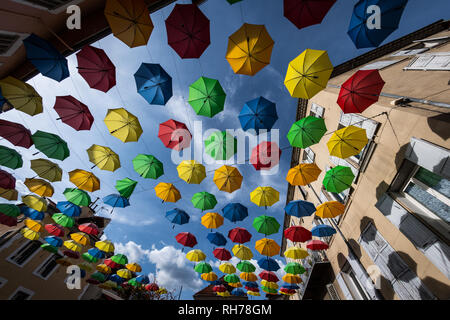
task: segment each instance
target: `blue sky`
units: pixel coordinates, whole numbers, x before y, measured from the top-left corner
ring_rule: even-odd
[[[251,225],[254,218],[263,214],[274,216],[282,225],[287,186],[284,178],[289,168],[291,153],[289,149],[283,151],[277,175],[262,175],[249,164],[237,166],[245,178],[242,188],[230,195],[217,189],[212,180],[212,173],[199,185],[189,185],[177,178],[176,164],[171,162],[171,150],[164,147],[157,136],[159,124],[171,118],[186,123],[191,130],[195,121],[202,121],[203,130],[214,128],[221,130],[241,128],[237,116],[245,102],[262,96],[276,103],[279,118],[274,127],[280,130],[280,148],[288,146],[287,131],[294,120],[297,100],[291,97],[283,84],[288,63],[307,48],[327,50],[334,66],[367,51],[357,50],[346,33],[355,1],[343,0],[337,2],[325,18],[322,24],[299,30],[283,16],[282,0],[246,0],[230,6],[225,0],[209,0],[199,7],[211,21],[211,43],[199,60],[183,60],[168,46],[164,21],[172,10],[173,4],[151,15],[155,27],[147,47],[130,48],[111,35],[91,45],[104,49],[117,68],[117,85],[106,94],[90,88],[76,71],[77,62],[74,54],[68,58],[71,76],[59,83],[39,75],[28,82],[43,96],[44,113],[32,117],[14,110],[0,115],[0,118],[22,123],[32,131],[41,130],[58,134],[68,142],[72,155],[63,162],[56,160],[65,171],[64,181],[55,183],[55,201],[64,200],[62,193],[66,186],[71,186],[66,172],[79,168],[91,171],[86,150],[93,144],[109,146],[120,155],[122,167],[113,173],[95,168],[91,170],[101,179],[101,190],[92,194],[93,199],[115,193],[115,181],[127,177],[139,181],[131,200],[131,207],[115,210],[111,216],[108,212],[110,208],[99,203],[106,208],[97,214],[113,218],[105,233],[107,238],[116,244],[116,252],[126,253],[130,259],[139,262],[147,273],[156,274],[157,281],[170,289],[179,289],[179,284],[183,285],[182,299],[191,299],[193,293],[206,285],[192,269],[193,264],[186,259],[174,237],[178,232],[187,231],[195,235],[199,243],[195,248],[203,250],[207,255],[207,260],[218,265],[212,254],[213,246],[205,239],[209,231],[200,224],[201,212],[189,202],[193,194],[200,191],[207,191],[215,194],[219,203],[213,211],[219,212],[228,202],[240,202],[249,208],[249,217],[241,223],[235,224],[227,221],[217,230],[225,235],[236,226],[245,227],[254,235],[248,244],[257,260],[261,257],[254,248],[255,241],[262,238]],[[264,24],[275,43],[270,64],[253,77],[234,74],[225,58],[228,38],[244,23]],[[172,76],[174,94],[165,107],[150,105],[137,93],[133,76],[142,62],[160,64]],[[187,102],[189,85],[201,76],[218,79],[227,94],[225,110],[211,119],[197,116]],[[445,17],[442,12],[449,12],[450,4],[445,0],[426,1],[410,0],[403,15],[399,28],[384,43],[395,39]],[[56,120],[58,116],[53,108],[55,96],[71,95],[88,105],[95,119],[92,131],[76,131]],[[123,143],[109,134],[103,122],[107,109],[124,107],[139,118],[144,132],[138,142]],[[134,172],[131,161],[139,153],[152,154],[164,163],[165,174],[157,180],[144,179]],[[280,202],[266,210],[250,202],[249,193],[258,186],[271,186],[280,192]],[[174,182],[183,197],[177,204],[163,203],[155,196],[153,188],[159,182]],[[164,217],[165,212],[176,207],[183,209],[191,215],[191,223],[173,228]],[[35,175],[29,168],[29,160],[43,155],[32,156],[36,150],[32,147],[28,150],[18,148],[25,160],[23,168],[15,170],[14,174],[19,181]],[[281,227],[280,232],[270,237],[281,243]],[[221,164],[207,166],[207,171],[219,168]],[[0,144],[11,147],[8,142],[0,139]],[[233,244],[229,241],[226,247],[231,251]],[[218,268],[213,269],[220,275]],[[26,193],[23,187],[19,190]]]

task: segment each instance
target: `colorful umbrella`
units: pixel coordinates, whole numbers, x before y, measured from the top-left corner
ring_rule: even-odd
[[[159,129],[158,136],[163,143],[165,147],[178,151],[180,151],[185,148],[189,147],[192,137],[192,136],[187,127],[184,123],[179,122],[172,119],[164,122],[159,125]]]
[[[213,254],[217,259],[223,261],[227,261],[231,259],[231,255],[229,251],[224,248],[216,248],[215,250],[214,248]]]
[[[131,271],[127,270],[129,269],[121,269],[119,270],[118,270],[116,274],[122,278],[127,280],[132,278],[133,275],[132,275]]]
[[[290,247],[284,252],[284,256],[288,258],[297,260],[298,259],[303,259],[310,255],[309,254],[306,249],[295,247]]]
[[[261,287],[264,287],[272,289],[278,289],[279,287],[277,283],[276,282],[272,282],[265,280],[261,280]]]
[[[134,75],[137,89],[137,91],[149,104],[158,105],[165,105],[172,96],[173,95],[172,86],[172,79],[168,73],[162,68],[160,64],[156,64],[142,63],[140,67]]]
[[[232,274],[236,272],[236,269],[233,264],[232,264],[228,262],[224,262],[226,263],[223,263],[219,266],[219,270],[224,273],[228,274]]]
[[[144,275],[140,275],[136,277],[136,282],[140,284],[149,284],[150,280],[149,280],[148,276]]]
[[[99,234],[99,230],[97,226],[93,223],[86,223],[79,225],[78,228],[81,231],[90,235],[96,236]]]
[[[250,193],[250,200],[257,205],[261,207],[262,206],[266,207],[266,208],[273,205],[274,204],[279,201],[279,192],[271,187],[258,187]]]
[[[256,217],[253,221],[253,227],[258,231],[256,232],[262,233],[265,235],[270,235],[278,232],[280,225],[277,220],[273,217],[264,215],[260,215],[262,216]]]
[[[104,241],[98,241],[95,243],[95,247],[104,252],[109,253],[114,252],[114,245],[111,241],[107,240],[102,240]]]
[[[225,102],[226,95],[218,80],[207,78],[202,76],[199,79],[189,86],[189,97],[188,101],[198,116],[199,115],[205,116],[211,118],[220,112],[223,111]]]
[[[32,159],[34,160],[30,160],[31,165],[31,169],[40,177],[45,179],[51,182],[61,181],[62,179],[62,170],[57,164],[45,159]]]
[[[292,284],[284,283],[282,287],[283,288],[290,290],[297,290],[301,288],[296,284]]]
[[[235,274],[229,274],[224,277],[224,281],[228,283],[240,283],[239,277]]]
[[[156,283],[152,283],[146,286],[146,290],[154,292],[159,291],[159,287]]]
[[[226,1],[230,4],[233,4],[241,1],[243,0],[228,0]]]
[[[104,274],[110,274],[112,271],[112,269],[108,266],[105,264],[100,264],[96,266],[96,270]]]
[[[320,240],[312,240],[308,242],[306,246],[307,248],[314,251],[317,250],[324,250],[329,248],[328,244]]]
[[[243,245],[239,244],[240,245],[234,245],[232,249],[233,254],[238,258],[241,260],[249,260],[253,258],[253,254],[249,248]]]
[[[133,262],[133,263],[126,264],[126,268],[131,271],[137,273],[135,272],[140,272],[142,271],[142,267],[137,263]]]
[[[217,293],[224,292],[226,292],[227,289],[226,288],[224,285],[215,285],[212,290]]]
[[[64,237],[64,228],[61,226],[57,224],[46,224],[44,227],[47,232],[48,233],[53,236],[58,237]]]
[[[74,226],[75,222],[74,218],[73,218],[61,213],[56,213],[52,215],[52,218],[54,222],[63,227],[65,227],[70,228]]]
[[[20,208],[20,212],[23,213],[24,216],[34,220],[44,220],[45,215],[44,212],[40,212],[30,208],[26,207],[28,206],[23,206],[21,207]]]
[[[0,165],[3,166],[7,167],[11,169],[17,169],[22,167],[23,166],[23,162],[22,157],[18,152],[13,149],[8,148],[4,146],[0,146]]]
[[[202,274],[212,272],[212,268],[210,264],[205,262],[200,262],[202,263],[199,263],[195,266],[194,270],[198,273]]]
[[[180,209],[176,208],[172,210],[167,212],[165,216],[171,223],[181,225],[188,223],[190,219],[190,216],[184,211]]]
[[[274,43],[274,42],[268,33],[264,25],[257,25],[244,23],[238,30],[229,37],[228,47],[227,49],[226,58],[235,73],[253,76],[267,65],[270,64],[270,60]]]
[[[0,170],[0,187],[6,189],[14,189],[16,186],[16,179],[9,173],[3,170]]]
[[[78,244],[78,243],[73,240],[66,240],[65,242],[64,240],[63,246],[72,251],[77,252],[81,252],[82,248],[82,246]]]
[[[120,269],[121,267],[122,266],[118,264],[113,261],[109,258],[104,260],[104,264],[105,264],[113,269]]]
[[[309,99],[325,88],[332,73],[333,67],[326,51],[307,49],[305,51],[289,63],[284,83],[292,97],[298,98]]]
[[[232,222],[243,221],[248,215],[248,210],[246,207],[239,203],[228,203],[222,210],[223,216]]]
[[[250,241],[250,240],[252,236],[246,229],[238,227],[235,228],[230,230],[228,234],[228,237],[232,242],[242,244],[247,242]]]
[[[43,231],[43,227],[42,224],[37,221],[30,219],[26,218],[24,222],[25,226],[32,230],[36,232],[41,232]]]
[[[131,48],[142,46],[147,44],[153,30],[154,26],[150,17],[150,13],[144,0],[107,0],[106,3],[104,13],[113,34],[117,38]]]
[[[120,265],[126,265],[128,262],[128,258],[123,254],[115,254],[115,255],[111,257],[111,260],[116,263]]]
[[[367,134],[365,129],[350,125],[334,132],[332,136],[328,142],[327,141],[327,146],[331,156],[335,156],[340,158],[345,159],[352,156],[358,155],[367,144],[368,142]]]
[[[268,256],[270,257],[279,254],[280,251],[280,247],[274,240],[266,238],[264,238],[257,241],[256,240],[255,246],[256,250],[262,255]]]
[[[137,181],[135,181],[129,178],[124,178],[126,179],[118,180],[117,179],[115,187],[119,194],[124,197],[129,198],[133,192],[137,184]]]
[[[180,178],[185,181],[189,184],[200,184],[205,177],[206,177],[206,174],[205,167],[201,164],[194,160],[183,160],[177,167],[177,171]]]
[[[4,214],[4,215],[12,217],[16,217],[20,216],[21,212],[20,208],[15,205],[11,204],[0,204],[0,213]]]
[[[327,237],[331,236],[336,233],[336,230],[332,227],[328,225],[323,224],[321,225],[317,225],[311,229],[312,236],[321,237]]]
[[[205,260],[206,256],[201,250],[195,249],[190,251],[186,254],[186,258],[190,261],[197,262]]]
[[[116,208],[116,207],[123,208],[128,207],[130,204],[128,198],[121,196],[117,194],[110,194],[102,199],[103,203],[104,203],[111,206],[111,207]]]
[[[290,21],[299,29],[305,28],[312,25],[320,24],[330,9],[335,4],[336,0],[318,0],[320,1],[312,0],[284,0],[284,16]]]
[[[105,258],[105,252],[104,252],[97,248],[91,248],[86,252],[88,253],[93,257],[98,259],[102,259]],[[106,264],[106,260],[107,260],[106,258],[104,263]]]
[[[205,147],[205,153],[209,154],[213,159],[218,160],[228,160],[234,156],[237,152],[237,139],[226,131],[215,131],[204,141]]]
[[[67,143],[58,136],[54,134],[38,130],[32,135],[32,139],[35,146],[40,152],[44,153],[47,157],[60,160],[63,160],[70,156],[70,152]]]
[[[243,290],[239,288],[236,288],[232,290],[231,293],[232,295],[237,296],[246,296],[246,291]]]
[[[90,245],[90,240],[89,235],[86,234],[81,232],[76,232],[78,233],[74,233],[70,234],[70,238],[80,245],[85,246]]]
[[[181,232],[175,237],[176,241],[185,247],[194,247],[197,243],[197,241],[194,235],[188,232]]]
[[[47,201],[44,199],[34,195],[25,195],[27,196],[22,196],[22,202],[30,208],[35,210],[38,211],[43,212],[47,211]]]
[[[259,292],[255,292],[250,290],[248,292],[247,290],[247,295],[258,296],[260,296],[260,293]],[[242,0],[238,0],[240,1]]]
[[[25,238],[32,241],[37,240],[38,240],[40,236],[39,233],[32,230],[26,227],[22,227],[24,228],[20,229],[20,232],[24,238]]]
[[[33,143],[31,137],[31,131],[20,124],[0,119],[0,137],[7,140],[13,144],[13,145],[23,147],[29,149]],[[0,82],[0,89],[1,87],[1,80]]]
[[[312,235],[310,231],[301,226],[292,226],[284,230],[284,235],[285,237],[293,242],[304,242],[308,241],[312,239]]]
[[[240,189],[242,182],[243,178],[241,174],[237,168],[225,165],[215,170],[213,180],[219,190],[231,193],[239,189]]]
[[[77,68],[79,73],[84,79],[86,81],[90,88],[96,89],[106,93],[113,87],[116,85],[116,70],[114,65],[106,54],[104,50],[86,44],[76,55],[78,64]]]
[[[317,180],[322,171],[320,169],[315,163],[302,163],[290,169],[287,174],[286,179],[291,185],[296,186],[305,186]]]
[[[321,218],[334,218],[344,213],[345,209],[345,205],[337,201],[328,201],[323,203],[317,207],[316,216],[320,217]]]
[[[42,249],[55,254],[56,253],[58,253],[58,248],[51,245],[47,243],[45,243],[40,246]]]
[[[165,21],[168,43],[177,53],[182,59],[195,58],[199,58],[210,44],[210,21],[195,4],[176,4],[168,17]]]
[[[79,189],[84,190],[89,192],[93,192],[100,189],[100,180],[92,173],[84,170],[78,169],[76,169],[70,172],[69,173],[69,180]]]
[[[18,221],[16,217],[11,217],[6,215],[2,213],[0,213],[0,224],[7,225],[5,226],[11,227],[16,226]]]
[[[224,219],[220,214],[213,212],[209,212],[202,216],[201,221],[202,225],[206,227],[208,229],[214,229],[219,227],[223,224],[224,220]]]
[[[304,149],[319,142],[327,130],[325,124],[324,119],[311,116],[308,116],[296,122],[292,125],[287,135],[287,137],[291,145],[291,146],[300,148]]]
[[[355,177],[352,171],[349,167],[345,166],[337,166],[327,171],[323,180],[323,184],[326,190],[330,192],[339,193],[351,187],[351,185]]]
[[[60,118],[57,119],[68,125],[78,131],[83,130],[90,130],[93,123],[94,119],[88,107],[73,97],[71,96],[57,96],[55,102],[54,109],[58,114]]]
[[[116,109],[109,109],[105,118],[104,117],[104,122],[106,125],[110,134],[117,138],[123,142],[133,142],[138,141],[143,131],[138,119],[138,118],[123,108],[118,108]]]
[[[205,210],[209,210],[213,209],[216,205],[217,201],[214,195],[210,193],[206,192],[199,192],[194,194],[191,200],[191,201],[196,209],[197,208],[203,211]]]
[[[296,262],[291,262],[285,265],[284,270],[286,273],[295,274],[302,274],[306,272],[306,270],[303,266]]]
[[[255,271],[256,269],[256,268],[251,262],[247,261],[240,261],[236,266],[239,271],[244,272],[250,273]]]
[[[255,274],[253,273],[249,273],[243,272],[239,275],[241,279],[246,281],[253,282],[257,281],[257,278]]]
[[[7,200],[12,201],[16,201],[18,198],[18,191],[14,189],[7,189],[0,187],[0,197],[1,197]]]
[[[133,159],[133,165],[134,169],[140,176],[144,178],[157,179],[164,173],[163,163],[153,156],[144,154],[140,154]]]
[[[66,188],[63,193],[67,201],[79,206],[83,206],[87,207],[91,203],[91,199],[88,194],[84,191],[79,189],[67,188]]]
[[[265,280],[269,282],[278,282],[279,280],[279,279],[275,273],[271,271],[267,271],[265,270],[259,274],[259,277],[263,280]]]
[[[97,167],[102,170],[110,171],[114,172],[116,170],[121,167],[119,156],[112,150],[109,147],[101,146],[93,144],[87,151],[89,157],[89,161],[95,165],[92,168],[96,166]]]
[[[217,246],[225,246],[227,242],[226,238],[220,233],[218,232],[213,232],[209,233],[208,232],[207,238],[209,241],[211,243]]]
[[[63,240],[60,238],[56,236],[48,236],[43,239],[48,243],[48,244],[54,247],[61,247],[63,243]]]
[[[177,202],[180,198],[181,200],[181,195],[179,191],[173,184],[169,183],[165,183],[161,182],[154,188],[156,196],[162,200],[164,202]]]
[[[278,165],[282,152],[277,143],[273,142],[263,141],[254,148],[251,153],[250,162],[256,170],[269,170]]]
[[[291,274],[287,273],[289,274],[285,274],[282,278],[282,280],[288,283],[294,284],[298,283],[302,283],[302,279],[297,275]]]
[[[261,97],[254,99],[250,101],[246,102],[240,113],[238,117],[242,128],[245,131],[252,129],[256,131],[255,133],[258,134],[260,130],[271,130],[278,118],[276,107],[275,103],[268,100],[261,96]]]
[[[54,193],[54,189],[51,185],[51,184],[44,180],[40,179],[34,179],[26,178],[24,182],[25,186],[32,192],[42,197],[52,197]]]
[[[98,258],[96,258],[90,255],[90,254],[86,252],[81,255],[82,259],[90,263],[94,263],[98,262]]]
[[[201,279],[206,281],[211,282],[216,281],[218,277],[217,276],[214,272],[210,272],[206,273],[202,273],[201,275]]]

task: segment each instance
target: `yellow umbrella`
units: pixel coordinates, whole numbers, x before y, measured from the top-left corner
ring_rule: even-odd
[[[331,156],[335,156],[343,159],[359,154],[363,148],[367,145],[368,141],[367,135],[365,129],[351,125],[334,132],[327,144],[328,149]]]
[[[109,253],[114,252],[115,249],[113,244],[111,241],[107,240],[102,240],[104,241],[98,241],[95,243],[95,247],[104,252]]]
[[[0,187],[0,197],[1,197],[9,201],[16,201],[18,198],[18,191],[15,189],[5,189]]]
[[[181,200],[181,195],[179,191],[173,184],[169,183],[165,183],[161,182],[154,188],[157,197],[158,197],[165,202],[177,202],[180,198]]]
[[[89,272],[93,271],[93,267],[88,263],[87,262],[83,262],[83,263],[78,264],[78,267],[83,270],[87,272]]]
[[[26,226],[27,227],[31,230],[36,232],[40,232],[43,231],[43,227],[42,224],[37,221],[27,218],[24,222]]]
[[[217,169],[214,174],[213,180],[219,190],[224,191],[231,193],[236,190],[240,189],[242,182],[243,178],[241,174],[237,168],[225,165]]]
[[[224,262],[226,263],[222,263],[219,267],[219,270],[224,273],[228,274],[232,274],[236,272],[236,269],[234,265],[228,262]]]
[[[298,259],[303,259],[310,255],[309,254],[306,249],[295,247],[290,247],[284,252],[284,256],[288,258],[297,260]]]
[[[190,261],[197,262],[202,261],[206,259],[206,256],[201,250],[197,249],[193,249],[186,254],[186,258]]]
[[[206,177],[206,174],[205,167],[201,164],[194,160],[183,160],[177,167],[178,174],[181,179],[185,181],[189,184],[200,184],[202,180]]]
[[[258,292],[253,291],[249,290],[247,291],[247,295],[258,296],[260,296],[260,293]]]
[[[214,229],[219,227],[223,224],[224,220],[223,216],[220,215],[220,214],[213,212],[209,212],[202,216],[201,221],[202,225],[209,229]]]
[[[115,137],[124,142],[130,142],[137,141],[141,135],[143,131],[139,122],[138,118],[123,108],[116,109],[109,109],[105,118],[104,121],[111,135]]]
[[[117,288],[117,283],[113,281],[109,280],[108,280],[103,283],[99,284],[98,287],[106,289],[110,289]]]
[[[258,187],[250,193],[250,200],[257,205],[266,207],[271,206],[277,202],[279,201],[279,192],[271,187]]]
[[[238,258],[241,260],[248,260],[252,259],[253,255],[250,249],[247,247],[243,245],[236,244],[232,249],[233,254]]]
[[[237,288],[243,287],[243,285],[239,282],[235,282],[237,283],[228,283],[228,285],[232,287]]]
[[[44,159],[35,159],[30,161],[31,165],[31,169],[40,177],[45,179],[51,182],[60,181],[61,181],[62,177],[62,169],[56,164],[48,160]]]
[[[270,63],[271,55],[274,43],[274,42],[268,33],[264,25],[257,25],[244,23],[238,30],[229,37],[228,47],[227,49],[226,58],[235,73],[253,76],[254,75],[263,68]]]
[[[224,297],[228,297],[231,296],[229,292],[227,291],[223,291],[225,292],[217,292],[217,295]]]
[[[256,240],[255,246],[256,250],[262,255],[269,256],[273,256],[279,254],[280,250],[280,247],[274,240],[266,238],[264,238],[257,241]]]
[[[294,284],[302,283],[302,279],[297,275],[286,273],[282,278],[283,281],[287,283]]]
[[[333,218],[338,216],[344,213],[345,209],[345,205],[337,201],[327,201],[318,206],[315,213],[318,217],[323,218]]]
[[[108,266],[105,264],[100,264],[96,266],[96,270],[104,274],[110,274],[112,271],[112,269]]]
[[[141,266],[137,263],[128,263],[130,264],[126,264],[126,268],[131,271],[137,273],[137,272],[141,272],[142,270]]]
[[[63,244],[66,248],[72,251],[79,252],[81,252],[82,248],[82,246],[78,244],[78,243],[73,240],[65,240]]]
[[[253,273],[241,272],[243,273],[239,273],[241,274],[239,275],[242,280],[246,281],[253,282],[257,281],[257,276]]]
[[[205,273],[201,274],[201,278],[206,281],[213,281],[217,280],[218,277],[217,276],[214,272],[208,272],[210,273]]]
[[[88,235],[82,232],[76,232],[78,233],[74,233],[70,234],[70,238],[76,242],[77,243],[83,246],[86,246],[90,244],[90,239]]]
[[[131,271],[127,269],[121,269],[117,271],[117,275],[121,277],[122,278],[127,280],[132,278],[132,276],[133,276]]]
[[[275,282],[270,282],[266,280],[261,280],[261,286],[263,286],[267,287],[271,289],[278,289],[279,287],[277,283]]]
[[[24,183],[27,188],[32,192],[40,196],[45,197],[49,197],[53,196],[54,192],[54,188],[52,187],[50,183],[46,182],[45,180],[32,178],[33,179],[27,178],[26,178]]]
[[[32,230],[27,227],[23,227],[20,231],[20,232],[24,238],[34,241],[32,240],[38,240],[40,236],[39,233]]]
[[[333,67],[326,51],[307,49],[305,51],[289,63],[284,83],[292,97],[298,98],[309,99],[325,88],[332,73]]]
[[[22,202],[30,208],[40,212],[44,212],[47,211],[47,204],[46,200],[37,196],[33,195],[25,195],[27,196],[22,196]]]
[[[14,108],[27,114],[33,116],[43,112],[42,98],[35,90],[32,86],[22,81],[10,76],[0,80],[0,87],[2,94],[9,104],[13,106]]]
[[[79,189],[81,189],[89,192],[93,192],[100,189],[100,180],[92,173],[84,170],[78,169],[69,172],[69,180]]]
[[[90,162],[91,162],[100,169],[114,172],[116,170],[121,167],[119,156],[112,150],[109,147],[101,146],[93,144],[87,151],[89,158]]]
[[[321,172],[320,168],[314,163],[302,163],[290,169],[287,174],[286,179],[291,185],[296,186],[304,186],[309,184],[317,180]]]
[[[144,0],[108,0],[106,3],[104,13],[113,34],[119,39],[131,48],[146,45],[149,39],[154,27],[150,17],[150,13]]]

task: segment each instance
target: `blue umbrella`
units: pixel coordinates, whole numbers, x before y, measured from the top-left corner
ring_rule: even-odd
[[[150,282],[149,277],[145,275],[140,275],[136,277],[136,281],[139,283],[144,284],[149,284]]]
[[[123,208],[124,208],[130,205],[128,198],[122,196],[118,194],[111,194],[103,198],[103,202],[108,205],[112,206],[114,208],[118,207]]]
[[[313,203],[301,200],[295,200],[297,201],[292,201],[288,203],[285,208],[285,212],[289,215],[299,217],[299,218],[307,216],[311,216],[316,210],[316,209]]]
[[[165,105],[172,96],[172,79],[162,67],[158,64],[142,63],[140,67],[134,75],[138,93],[150,104],[159,105]]]
[[[49,236],[44,238],[44,240],[49,244],[55,247],[61,247],[63,243],[63,240],[60,238],[56,236]]]
[[[219,232],[214,232],[212,233],[208,233],[207,238],[212,244],[219,246],[225,246],[227,242],[226,238]]]
[[[89,254],[94,257],[98,259],[103,259],[105,257],[105,253],[97,248],[90,248],[88,251]]]
[[[86,271],[82,269],[80,269],[80,276],[81,278],[85,278],[86,274]]]
[[[239,288],[236,288],[232,290],[231,294],[235,296],[245,296],[246,294],[246,293],[243,289]]]
[[[61,201],[63,202],[58,202],[56,206],[59,211],[65,215],[69,216],[70,217],[76,217],[80,216],[81,212],[81,208],[78,206],[68,201]]]
[[[259,259],[257,263],[258,263],[259,267],[265,270],[270,271],[276,271],[280,269],[280,267],[278,263],[273,259],[268,257],[263,258]]]
[[[298,285],[294,284],[291,284],[285,283],[282,285],[282,289],[283,288],[291,290],[293,289],[296,290],[300,288]]]
[[[211,285],[216,286],[214,285],[219,285],[224,284],[219,280],[216,280],[212,281],[207,281],[210,282]]]
[[[176,208],[170,211],[167,211],[165,216],[170,222],[174,224],[173,227],[175,227],[175,224],[181,225],[185,224],[189,222],[190,216],[183,210]]]
[[[69,72],[67,59],[49,42],[33,34],[23,40],[26,51],[27,58],[36,68],[43,75],[59,82],[68,77],[69,77]]]
[[[247,281],[243,282],[243,286],[245,287],[258,288],[258,284],[256,282],[252,282]]]
[[[358,49],[365,48],[377,47],[393,32],[397,29],[403,12],[408,0],[360,0],[354,7],[353,13],[348,30],[348,34]],[[377,20],[376,12],[373,8],[379,8],[380,13]],[[378,19],[379,25],[376,24]]]
[[[263,97],[260,97],[247,102],[246,102],[240,113],[238,117],[242,127],[244,131],[251,129],[253,129],[257,131],[263,129],[270,130],[278,118],[276,107],[275,103],[268,100]]]
[[[111,274],[113,275],[109,275],[108,280],[115,282],[118,284],[121,284],[126,280],[122,278],[116,274]]]
[[[222,210],[223,214],[223,216],[232,222],[235,222],[244,220],[248,215],[248,210],[246,207],[239,203],[230,203],[225,206]]]
[[[322,237],[326,237],[331,236],[336,233],[336,230],[332,227],[328,225],[322,224],[323,225],[318,225],[312,228],[311,231],[311,232],[313,236]]]
[[[7,102],[3,95],[2,94],[1,87],[0,90],[0,113],[2,112],[2,108],[5,103]]]
[[[27,217],[34,220],[43,220],[45,216],[45,214],[44,212],[40,212],[36,210],[30,208],[26,206],[21,206],[20,209],[21,213],[25,215]]]

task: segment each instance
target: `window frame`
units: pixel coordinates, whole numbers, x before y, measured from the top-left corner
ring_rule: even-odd
[[[51,254],[33,271],[33,275],[34,275],[44,280],[48,280],[52,275],[57,270],[60,265],[55,262],[55,267],[48,273],[46,277],[43,277],[39,272],[40,269],[42,268],[53,259],[58,259],[63,257],[63,256],[57,253],[55,254]],[[58,257],[54,258],[56,257],[54,256],[59,256],[59,258]]]
[[[39,4],[33,3],[26,0],[12,0],[12,1],[20,4],[23,5],[42,10],[46,11],[52,14],[59,14],[63,12],[66,12],[68,7],[72,5],[76,5],[82,2],[84,0],[70,0],[66,3],[55,9],[50,9],[46,7]]]
[[[433,53],[429,53],[417,54],[413,60],[405,67],[404,66],[403,70],[409,71],[407,70],[418,71],[449,71],[450,69],[450,52],[435,52]],[[432,67],[428,67],[428,66],[433,60],[434,59],[440,56],[444,56],[448,57],[448,61],[446,66]],[[429,58],[429,59],[425,64],[424,66],[414,67],[414,65],[420,58]]]
[[[1,277],[0,278],[0,289],[4,286],[5,286],[8,281],[8,279]]]
[[[15,54],[17,50],[21,47],[22,44],[24,39],[28,37],[31,34],[25,33],[15,32],[4,30],[0,30],[0,34],[16,36],[18,37],[12,44],[6,52],[0,54],[0,57],[10,57]]]
[[[314,163],[316,154],[315,153],[313,150],[308,147],[304,149],[303,150],[302,159],[302,163]],[[308,159],[305,159],[305,155],[306,157]],[[311,153],[312,155],[312,160],[311,157]]]
[[[8,300],[12,300],[13,297],[20,291],[24,292],[25,293],[30,295],[24,300],[31,300],[31,299],[35,293],[35,292],[29,289],[25,288],[21,286],[20,286],[9,296]]]
[[[325,108],[314,102],[312,102],[310,107],[310,111],[309,115],[318,118],[322,118],[323,120],[323,116],[324,114]],[[321,113],[320,115],[315,111],[319,111],[319,109]]]
[[[355,273],[350,264],[347,260],[346,262],[342,268],[340,274],[341,272],[341,277],[353,299],[354,300],[370,300],[367,294],[363,288],[364,288],[357,278]]]
[[[9,262],[17,266],[18,267],[22,268],[41,250],[40,246],[30,255],[26,258],[26,259],[21,265],[16,262],[12,257],[18,254],[18,252],[25,248],[26,246],[31,245],[37,241],[26,240],[28,241],[24,243],[24,244],[12,252],[6,259]]]

